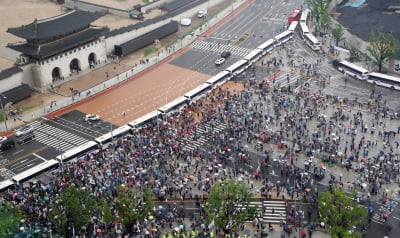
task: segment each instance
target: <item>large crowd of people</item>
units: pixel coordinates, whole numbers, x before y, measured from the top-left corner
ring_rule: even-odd
[[[302,197],[313,203],[317,199],[318,191],[307,192],[303,190],[317,179],[323,179],[328,166],[341,166],[349,174],[354,174],[352,181],[343,181],[342,176],[351,179],[351,175],[346,176],[330,174],[329,185],[345,187],[359,191],[357,199],[366,200],[379,196],[384,200],[396,196],[393,191],[383,189],[385,184],[400,182],[398,156],[399,115],[387,109],[379,96],[372,92],[369,103],[340,99],[309,90],[308,85],[304,85],[296,92],[282,91],[271,79],[232,82],[187,105],[179,111],[167,115],[115,141],[107,148],[92,152],[81,158],[67,162],[52,172],[55,176],[55,180],[47,184],[29,181],[3,193],[2,198],[21,208],[28,216],[24,222],[42,231],[43,236],[55,235],[55,224],[51,222],[50,213],[56,206],[57,199],[66,187],[74,185],[87,190],[96,199],[117,196],[116,190],[120,185],[134,188],[141,194],[149,187],[158,200],[182,200],[202,197],[209,192],[214,182],[236,177],[246,181],[252,191],[268,198],[274,195],[289,199]],[[145,237],[160,237],[170,232],[189,234],[181,237],[210,236],[210,231],[202,216],[190,217],[192,224],[189,228],[181,221],[185,214],[179,202],[163,208],[155,207],[153,217],[139,222],[129,231],[120,224],[107,224],[99,218],[99,214],[93,214],[95,218],[86,226],[72,232],[76,235],[98,237],[120,237],[126,233],[135,233]],[[208,142],[191,150],[186,149],[185,144],[205,137]],[[276,172],[282,182],[277,182],[269,175]],[[217,125],[224,125],[225,130],[216,130]],[[118,210],[114,209],[114,215],[118,215]]]

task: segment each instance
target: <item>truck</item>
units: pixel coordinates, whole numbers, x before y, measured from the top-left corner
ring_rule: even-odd
[[[135,10],[132,10],[129,12],[130,18],[139,20],[143,20],[144,18],[143,13],[139,11]]]

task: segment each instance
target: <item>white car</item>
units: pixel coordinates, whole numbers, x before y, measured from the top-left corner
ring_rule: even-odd
[[[203,18],[207,17],[207,10],[200,10],[199,12],[198,10],[197,17],[199,18]]]
[[[100,116],[96,114],[86,114],[84,120],[87,121],[95,121],[100,120]]]
[[[215,63],[218,67],[219,66],[221,65],[225,62],[225,58],[220,58],[216,60]]]
[[[6,136],[0,136],[0,143],[8,139],[7,138]]]
[[[20,137],[20,136],[28,134],[34,131],[34,127],[30,125],[26,125],[28,126],[24,126],[16,130],[15,129],[15,133],[16,137]]]

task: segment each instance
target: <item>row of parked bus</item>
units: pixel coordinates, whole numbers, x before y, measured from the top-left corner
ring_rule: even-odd
[[[135,130],[144,126],[150,122],[155,126],[164,115],[167,115],[171,112],[179,109],[200,97],[229,80],[233,77],[240,74],[259,59],[272,51],[276,47],[281,45],[288,41],[292,38],[299,21],[292,21],[288,29],[273,38],[269,39],[253,50],[245,57],[209,79],[204,83],[169,103],[125,125],[115,129],[110,132],[84,144],[73,148],[57,156],[56,159],[49,160],[12,177],[11,179],[0,182],[0,191],[14,184],[18,184],[35,176],[42,172],[47,170],[69,160],[82,157],[91,152],[95,152],[101,149],[116,138],[131,134]]]
[[[321,48],[321,43],[310,31],[307,25],[307,20],[309,16],[310,12],[310,10],[308,9],[306,9],[302,11],[299,24],[300,26],[300,33],[306,44],[312,49],[316,51],[319,51]]]
[[[361,80],[365,80],[369,83],[378,85],[383,87],[392,88],[390,89],[400,90],[400,78],[398,77],[393,76],[376,72],[371,72],[371,73],[366,69],[353,63],[343,60],[339,61],[334,61],[334,65],[337,69],[343,73],[353,77]]]

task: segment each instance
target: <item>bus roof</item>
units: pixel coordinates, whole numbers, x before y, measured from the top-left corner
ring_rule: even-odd
[[[166,113],[174,109],[176,109],[176,107],[180,107],[182,104],[186,103],[188,99],[186,97],[182,96],[181,96],[170,102],[158,109],[160,112],[165,113]]]
[[[148,113],[143,116],[138,118],[133,121],[129,122],[128,125],[134,128],[136,128],[143,125],[151,120],[156,119],[159,113],[159,111],[157,110],[155,110]]]
[[[231,74],[227,71],[225,70],[218,73],[218,74],[212,77],[208,80],[206,82],[210,84],[214,84],[213,85],[217,82],[219,82],[222,78],[226,78],[225,77],[230,75]]]
[[[204,92],[204,90],[209,89],[211,87],[210,84],[204,83],[202,84],[185,94],[184,96],[189,98],[191,99],[197,96],[198,96]]]
[[[344,60],[340,61],[339,60],[339,64],[341,64],[345,66],[349,67],[361,72],[366,74],[367,72],[368,74],[368,70],[362,67],[357,65]]]
[[[398,77],[396,77],[391,75],[375,72],[371,72],[373,73],[369,73],[369,76],[373,77],[377,77],[387,79],[394,81],[400,82],[400,78]]]
[[[25,171],[14,176],[11,178],[17,183],[19,183],[24,180],[41,172],[42,172],[55,165],[58,164],[58,161],[54,159],[51,159],[33,167],[26,170]]]
[[[98,146],[98,145],[99,144],[94,141],[88,141],[87,143],[77,146],[57,156],[57,160],[62,161],[71,159],[76,156],[81,154],[89,149],[93,147],[94,148]]]
[[[95,141],[102,144],[106,142],[114,137],[118,137],[122,135],[127,134],[132,128],[128,125],[124,125],[115,129],[111,132],[109,132],[101,136],[96,138]]]

